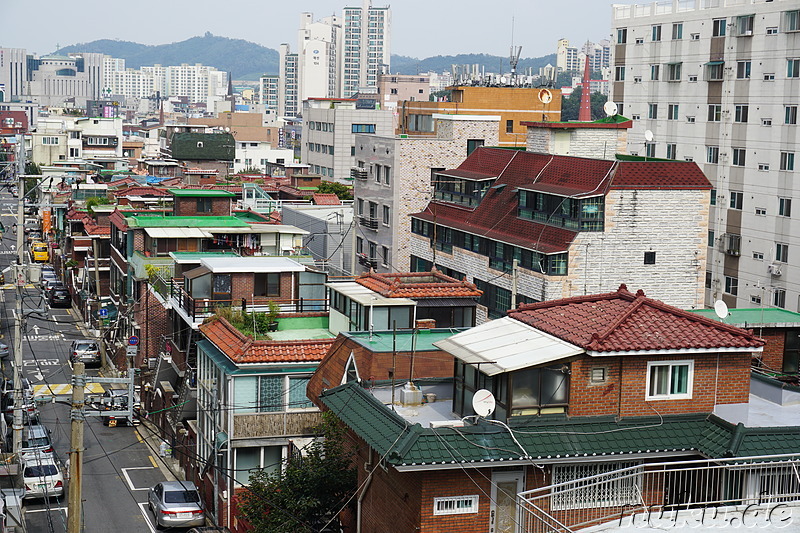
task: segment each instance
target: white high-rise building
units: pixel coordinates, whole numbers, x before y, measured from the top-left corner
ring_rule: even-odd
[[[620,113],[634,120],[628,136],[628,149],[632,154],[697,162],[712,184],[707,263],[675,264],[675,269],[706,270],[706,305],[721,299],[732,307],[773,306],[800,311],[800,209],[792,210],[792,202],[800,197],[799,114],[800,102],[800,5],[797,0],[752,1],[732,0],[675,0],[644,5],[617,5],[612,8],[614,37],[612,97]]]
[[[364,0],[362,7],[345,7],[343,14],[343,40],[341,57],[342,97],[349,97],[357,93],[360,87],[376,87],[378,74],[389,71],[390,59],[390,45],[391,13],[389,7],[373,7],[370,0]]]
[[[338,68],[338,54],[341,47],[341,39],[342,31],[340,18],[334,15],[314,22],[312,13],[305,12],[301,14],[297,48],[298,64],[298,90],[300,101],[310,98],[331,98],[336,97],[339,89]]]
[[[280,72],[279,87],[278,115],[284,117],[296,117],[299,113],[299,90],[298,53],[290,53],[290,48],[288,44],[284,43],[280,45],[279,56],[279,68]]]
[[[556,65],[559,72],[572,71],[580,71],[583,63],[579,57],[578,49],[575,47],[570,47],[568,39],[562,39],[564,38],[558,40],[557,44]]]
[[[263,105],[267,108],[277,112],[279,107],[279,94],[280,76],[276,75],[263,75],[260,77],[259,90],[259,103]]]
[[[28,79],[28,71],[27,52],[25,49],[11,48],[0,48],[0,102],[4,102],[19,101],[20,97],[26,94],[26,90]]]

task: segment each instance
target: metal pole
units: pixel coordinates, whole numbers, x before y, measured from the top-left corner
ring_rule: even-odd
[[[25,261],[25,253],[23,241],[24,229],[24,180],[21,173],[18,182],[18,202],[16,243],[17,249],[17,262],[15,273],[16,296],[13,346],[14,352],[14,361],[13,382],[14,388],[13,433],[12,450],[15,455],[21,451],[23,425],[22,368],[23,364],[22,349],[23,293],[27,275]]]
[[[99,267],[99,252],[98,239],[93,239],[92,242],[93,246],[95,281],[95,287],[97,303],[98,326],[99,332],[99,344],[101,359],[101,366],[105,368],[108,364],[107,356],[105,347],[104,330],[104,317],[100,317],[101,301]]]
[[[76,362],[73,369],[71,423],[71,439],[69,457],[68,523],[68,533],[80,533],[82,524],[82,473],[84,420],[85,420],[84,405],[86,377],[84,371],[84,363]],[[128,400],[132,403],[132,398]]]
[[[517,306],[518,279],[518,259],[514,258],[512,262],[512,280],[511,303],[511,309],[515,309]]]

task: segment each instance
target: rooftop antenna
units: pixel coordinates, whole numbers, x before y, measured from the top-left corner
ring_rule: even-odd
[[[514,17],[512,17],[512,26],[511,37],[512,43],[510,53],[510,66],[511,74],[510,85],[516,85],[516,71],[520,56],[522,48],[522,46],[514,47]]]

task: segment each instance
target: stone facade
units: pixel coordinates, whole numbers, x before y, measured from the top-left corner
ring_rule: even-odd
[[[561,128],[533,127],[529,125],[527,136],[527,151],[584,157],[611,159],[618,153],[623,154],[627,153],[627,130],[618,128],[601,128],[597,127],[577,128]]]

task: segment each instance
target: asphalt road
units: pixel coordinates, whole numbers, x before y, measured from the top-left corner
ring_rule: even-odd
[[[147,430],[128,427],[109,428],[103,425],[99,417],[87,417],[84,433],[83,517],[85,533],[128,532],[154,532],[153,517],[147,509],[147,488],[166,479],[155,458],[157,453],[141,436],[149,437]],[[64,390],[55,397],[54,402],[40,406],[40,420],[50,431],[56,455],[64,463],[70,448],[69,385],[72,370],[69,361],[69,347],[72,340],[85,337],[80,318],[72,309],[50,309],[41,297],[38,287],[28,286],[23,290],[23,309],[45,309],[45,315],[28,315],[23,333],[23,374],[35,385],[43,385]],[[28,532],[67,532],[67,495],[57,500],[25,500],[24,507]],[[0,219],[8,230],[0,243],[0,270],[4,269],[14,260],[16,236],[11,230],[16,211],[16,200],[5,190],[0,195]],[[8,283],[0,292],[0,333],[3,342],[12,347],[15,311],[16,289]],[[11,378],[12,369],[8,361],[2,361],[2,373]],[[89,383],[99,370],[87,369]],[[6,272],[6,281],[13,282],[13,274]]]

